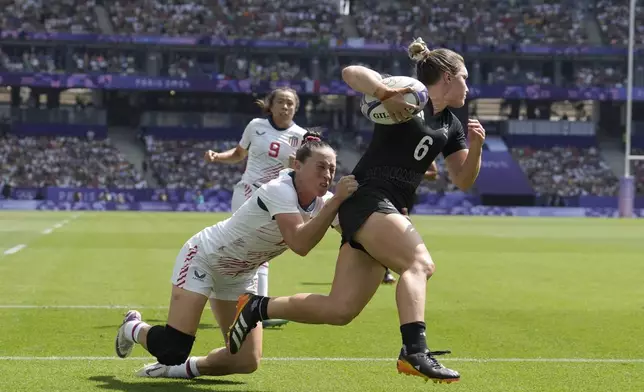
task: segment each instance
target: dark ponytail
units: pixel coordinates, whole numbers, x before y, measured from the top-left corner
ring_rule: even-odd
[[[321,133],[319,129],[315,128],[310,128],[312,129],[308,129],[302,140],[302,144],[296,153],[296,160],[301,162],[305,162],[312,154],[312,150],[319,148],[323,148],[327,147],[331,148],[329,144],[325,141],[321,139]]]

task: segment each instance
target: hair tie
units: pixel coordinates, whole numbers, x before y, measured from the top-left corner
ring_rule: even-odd
[[[305,141],[309,142],[310,141],[320,141],[322,140],[318,137],[314,136],[307,136],[305,139]]]
[[[424,48],[422,51],[411,56],[412,60],[416,61],[417,62],[421,62],[425,60],[430,52],[431,51],[427,48]]]

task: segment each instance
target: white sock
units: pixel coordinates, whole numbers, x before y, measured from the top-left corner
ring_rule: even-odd
[[[125,323],[125,338],[138,344],[138,334],[142,327],[149,326],[148,324],[139,320],[135,320]]]
[[[258,295],[263,296],[268,296],[268,264],[264,264],[259,267],[258,272]]]
[[[170,366],[168,370],[168,378],[182,378],[189,379],[197,377],[201,375],[198,370],[197,365],[197,361],[202,357],[190,357],[187,361],[180,365],[174,366]]]

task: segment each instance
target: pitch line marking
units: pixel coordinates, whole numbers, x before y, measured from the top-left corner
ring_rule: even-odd
[[[541,363],[644,363],[644,358],[625,358],[621,359],[615,358],[445,358],[444,361],[449,362],[466,362],[489,363],[509,362],[522,363],[538,362]],[[154,357],[131,357],[124,359],[119,358],[115,356],[0,356],[0,361],[120,361],[124,360],[137,361],[154,361]],[[397,358],[385,358],[381,357],[371,358],[357,357],[353,358],[349,357],[267,357],[261,359],[265,361],[290,362],[382,362],[395,361]]]
[[[4,251],[3,254],[5,255],[9,255],[14,254],[25,248],[26,248],[27,245],[25,244],[20,244]]]
[[[0,309],[129,309],[166,309],[169,307],[167,305],[163,306],[151,306],[129,305],[34,305],[12,304],[0,304]]]

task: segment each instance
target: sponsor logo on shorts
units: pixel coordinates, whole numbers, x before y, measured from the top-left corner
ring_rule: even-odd
[[[195,279],[203,282],[204,278],[206,277],[206,273],[196,268],[194,270],[194,275],[193,279]]]

